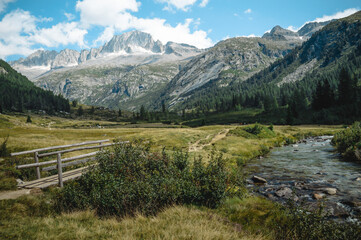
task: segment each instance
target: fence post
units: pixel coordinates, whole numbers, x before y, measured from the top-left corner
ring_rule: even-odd
[[[101,147],[100,150],[101,152],[103,149],[103,147]],[[102,142],[100,142],[99,145],[102,145]]]
[[[36,168],[37,179],[40,179],[41,177],[40,171],[40,167],[39,166],[37,167]],[[35,163],[39,163],[39,161],[38,152],[36,152],[35,151],[34,156]]]
[[[57,155],[57,159],[58,173],[59,187],[63,187],[62,171],[61,155],[59,152]]]

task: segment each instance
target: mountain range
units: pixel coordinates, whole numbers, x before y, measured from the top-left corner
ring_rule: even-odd
[[[159,41],[155,41],[149,33],[134,31],[115,36],[101,47],[78,52],[74,50],[66,49],[59,52],[39,50],[26,58],[10,62],[13,67],[33,81],[36,85],[72,100],[78,100],[86,104],[131,110],[139,109],[142,104],[149,108],[159,108],[164,102],[170,108],[183,105],[196,94],[209,87],[221,89],[229,87],[235,82],[245,81],[278,61],[294,50],[304,46],[310,41],[313,34],[320,32],[331,21],[320,23],[313,22],[305,24],[297,33],[277,26],[260,37],[242,37],[230,38],[217,43],[214,47],[207,49],[201,49],[185,44],[169,42],[164,45]],[[279,81],[279,85],[295,81],[303,77],[311,70],[321,65],[312,58],[300,65]]]

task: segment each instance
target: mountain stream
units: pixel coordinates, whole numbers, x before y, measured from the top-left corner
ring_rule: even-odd
[[[286,202],[289,198],[310,210],[316,210],[321,203],[323,203],[324,209],[332,218],[341,219],[352,221],[361,216],[361,164],[357,163],[343,161],[335,151],[331,144],[332,136],[322,136],[324,137],[310,138],[306,139],[295,144],[274,149],[267,157],[256,159],[247,164],[246,170],[249,172],[248,187],[254,191],[272,200],[279,202]]]

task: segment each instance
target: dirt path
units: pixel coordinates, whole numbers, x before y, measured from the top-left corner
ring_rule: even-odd
[[[198,140],[194,143],[189,146],[189,152],[194,152],[202,150],[204,147],[209,146],[218,141],[224,138],[225,138],[228,133],[230,129],[225,129],[214,136],[209,143],[204,144],[200,144],[200,141],[205,140],[207,140],[212,135],[208,135],[206,138]]]
[[[0,200],[11,199],[15,199],[21,196],[30,194],[31,190],[29,189],[21,189],[23,190],[10,191],[0,192]]]

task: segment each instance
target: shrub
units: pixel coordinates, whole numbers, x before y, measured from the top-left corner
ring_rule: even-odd
[[[98,164],[90,168],[79,180],[66,185],[57,198],[57,205],[60,210],[93,209],[100,215],[113,215],[122,216],[140,213],[147,215],[154,215],[164,207],[174,204],[193,204],[201,206],[216,207],[225,198],[228,189],[234,189],[231,180],[231,175],[227,172],[221,155],[211,154],[208,164],[204,164],[201,158],[196,158],[192,166],[189,161],[187,153],[177,151],[171,156],[164,153],[153,153],[149,151],[150,146],[144,145],[139,141],[117,145],[110,151],[104,151],[97,156]]]
[[[258,135],[260,132],[261,134],[262,128],[263,127],[259,124],[257,123],[252,127],[245,127],[244,130],[249,133],[256,135]]]
[[[336,146],[337,150],[341,153],[342,153],[345,158],[351,160],[357,160],[361,161],[360,153],[361,149],[361,122],[355,122],[352,126],[339,132],[335,134],[333,139],[332,140],[332,144]]]

